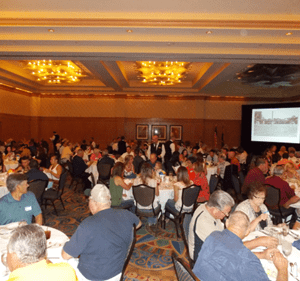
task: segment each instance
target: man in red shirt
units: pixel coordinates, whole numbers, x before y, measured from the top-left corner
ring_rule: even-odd
[[[258,159],[257,157],[255,164],[255,168],[251,169],[248,173],[244,181],[242,188],[242,194],[247,195],[249,185],[255,182],[259,182],[263,184],[265,183],[265,178],[264,173],[265,175],[268,171],[268,161],[263,158],[259,157]]]
[[[291,188],[287,182],[280,178],[280,175],[282,175],[284,168],[281,166],[276,166],[274,169],[274,175],[270,177],[269,177],[265,180],[265,184],[268,184],[273,186],[281,190],[281,195],[280,206],[284,207],[284,208],[288,209],[290,205],[299,201],[300,199],[299,197],[295,195],[293,188],[292,190]]]
[[[240,164],[237,158],[235,157],[236,153],[234,149],[231,149],[228,153],[228,157],[230,160],[231,164],[238,166],[238,172],[240,172]]]

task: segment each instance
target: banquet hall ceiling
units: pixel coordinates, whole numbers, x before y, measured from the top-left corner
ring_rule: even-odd
[[[0,4],[0,86],[19,88],[35,94],[79,94],[90,95],[99,94],[130,95],[165,95],[267,98],[284,98],[299,97],[300,84],[295,83],[291,86],[261,87],[257,84],[248,84],[238,79],[238,75],[245,72],[256,64],[300,64],[300,6],[298,0],[249,1],[231,0],[196,1],[192,0],[153,1],[109,0],[102,1],[94,0],[51,1],[15,0],[13,6],[10,0],[3,0]],[[87,74],[79,83],[65,84],[49,84],[38,82],[24,67],[27,60],[70,60],[82,69]],[[182,83],[168,86],[143,84],[136,66],[136,61],[178,61],[190,63]]]

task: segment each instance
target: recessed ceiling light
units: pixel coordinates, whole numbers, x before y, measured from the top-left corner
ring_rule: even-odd
[[[48,32],[54,32],[54,29],[48,29]]]
[[[134,32],[130,29],[126,30],[127,33],[131,33]]]
[[[287,34],[285,35],[289,36],[293,34],[292,32],[285,33]]]
[[[206,34],[212,34],[212,31],[206,31]]]

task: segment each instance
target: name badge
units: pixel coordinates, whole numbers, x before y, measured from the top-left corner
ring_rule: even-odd
[[[27,206],[26,208],[25,206],[25,211],[31,211],[32,209],[32,207],[31,206]]]

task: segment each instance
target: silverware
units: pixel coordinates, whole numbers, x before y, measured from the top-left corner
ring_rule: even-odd
[[[290,231],[289,232],[288,234],[294,238],[295,239],[299,239],[300,238],[299,235],[296,234]]]
[[[268,232],[264,230],[262,230],[258,231],[268,236],[271,236],[269,232],[268,234]]]

